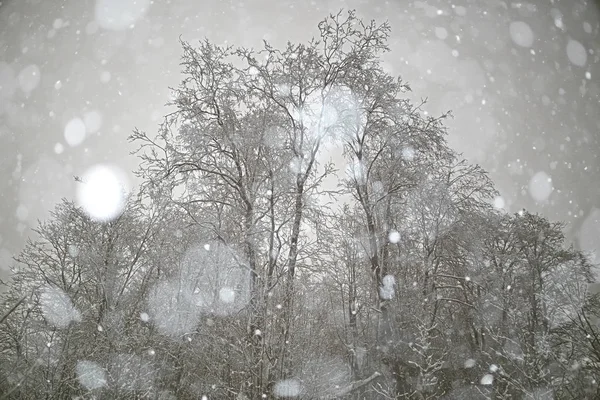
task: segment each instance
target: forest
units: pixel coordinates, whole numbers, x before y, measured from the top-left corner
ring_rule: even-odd
[[[311,41],[278,49],[267,43],[259,50],[216,45],[207,39],[194,44],[182,41],[182,82],[173,89],[167,112],[156,134],[135,130],[128,138],[137,147],[139,188],[124,195],[118,214],[100,218],[75,201],[63,200],[46,221],[41,221],[12,265],[12,276],[0,297],[0,399],[336,399],[599,399],[600,395],[600,300],[595,290],[595,266],[565,238],[563,224],[526,211],[510,214],[493,206],[498,194],[486,171],[470,163],[447,145],[444,122],[451,114],[432,117],[408,99],[411,86],[386,72],[381,59],[388,49],[389,23],[364,22],[350,10],[324,18]]]

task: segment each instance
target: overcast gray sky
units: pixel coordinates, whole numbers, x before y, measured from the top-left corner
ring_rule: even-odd
[[[523,2],[488,0],[424,1],[349,1],[258,0],[238,1],[146,0],[3,0],[0,4],[0,222],[0,276],[6,276],[9,258],[20,249],[38,218],[44,218],[60,197],[75,198],[76,182],[72,178],[99,164],[110,164],[127,174],[137,166],[126,138],[134,127],[154,133],[169,97],[168,87],[178,85],[180,49],[178,37],[191,41],[206,37],[215,43],[259,47],[264,38],[279,47],[287,41],[305,41],[317,33],[316,24],[329,13],[336,13],[340,8],[356,9],[358,17],[391,22],[391,53],[385,56],[386,67],[412,85],[414,99],[429,98],[426,111],[435,115],[451,109],[455,117],[448,122],[450,145],[489,171],[502,195],[495,204],[513,213],[523,207],[569,223],[568,236],[585,249],[595,250],[600,237],[600,97],[600,29],[597,3],[581,0],[542,0]]]

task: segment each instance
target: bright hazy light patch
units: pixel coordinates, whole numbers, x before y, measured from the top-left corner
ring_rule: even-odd
[[[205,313],[220,315],[230,315],[238,312],[246,306],[250,298],[250,282],[251,278],[249,269],[240,256],[234,250],[218,242],[212,242],[190,248],[186,252],[182,264],[181,276],[192,293],[196,307]]]
[[[73,147],[78,146],[84,141],[86,132],[85,124],[80,118],[74,118],[69,121],[65,127],[64,136],[65,134],[65,140],[69,146]]]
[[[41,78],[41,74],[40,70],[38,66],[34,64],[26,66],[19,74],[18,77],[19,84],[23,92],[27,94],[35,89],[39,85]]]
[[[84,360],[78,362],[76,366],[76,371],[78,380],[81,385],[90,390],[97,389],[106,385],[107,381],[105,372],[103,368],[96,363],[91,361]]]
[[[69,296],[60,289],[52,286],[47,286],[42,291],[40,295],[40,304],[43,315],[48,322],[58,328],[66,328],[72,321],[77,322],[81,321],[81,314],[74,306]]]
[[[180,264],[176,274],[171,278],[154,286],[150,292],[147,304],[147,315],[142,314],[141,318],[144,322],[151,321],[157,330],[163,335],[178,338],[185,334],[193,331],[200,322],[203,315],[215,315],[222,316],[236,314],[246,307],[250,299],[250,291],[251,279],[249,268],[235,251],[219,242],[213,242],[208,245],[209,250],[203,245],[194,246],[187,250]]]
[[[521,47],[531,47],[533,43],[534,39],[533,32],[528,24],[522,21],[512,21],[509,27],[510,36],[514,43]]]
[[[21,221],[26,221],[29,213],[28,210],[26,206],[22,204],[21,204],[17,207],[16,212],[16,214],[17,218]]]
[[[435,30],[435,34],[437,38],[441,40],[445,40],[447,38],[448,34],[447,30],[443,27],[436,27]]]
[[[300,394],[301,390],[301,385],[299,381],[295,379],[286,379],[288,380],[283,380],[276,383],[274,388],[274,392],[275,396],[280,397],[296,397]]]
[[[497,209],[504,209],[505,205],[505,203],[504,199],[500,196],[496,196],[494,200],[494,207]]]
[[[577,66],[584,67],[587,61],[587,53],[585,47],[579,42],[575,40],[571,39],[567,44],[566,49],[567,55],[571,63]]]
[[[127,188],[126,177],[121,171],[114,167],[103,165],[96,165],[88,170],[84,175],[78,187],[77,194],[77,199],[79,204],[88,214],[93,219],[102,222],[108,222],[118,217],[122,212],[124,207],[127,194]]]
[[[94,110],[95,111],[86,112],[83,119],[86,130],[89,133],[93,133],[97,132],[100,128],[102,124],[102,117],[99,112]]]
[[[389,300],[393,298],[395,293],[394,287],[395,285],[395,280],[394,276],[390,275],[385,275],[387,276],[384,276],[382,281],[382,285],[380,288],[380,296],[382,299]]]
[[[219,297],[222,302],[227,303],[233,303],[235,299],[235,292],[233,289],[226,287],[220,289],[219,293]]]
[[[127,29],[145,14],[149,6],[149,0],[97,0],[95,7],[95,19],[99,26],[107,30],[119,31]]]
[[[491,385],[493,384],[494,378],[492,374],[485,374],[481,379],[480,384],[483,385]]]
[[[111,73],[108,71],[102,71],[100,75],[100,81],[103,83],[108,83],[111,79]]]
[[[410,146],[409,146],[402,149],[402,158],[407,161],[413,161],[415,157],[415,150]]]
[[[529,192],[533,199],[538,202],[542,202],[546,201],[552,192],[553,188],[552,181],[549,175],[542,171],[540,171],[533,176],[530,181],[529,186]]]
[[[73,147],[77,146],[83,142],[86,136],[86,126],[83,120],[79,118],[74,118],[69,121],[66,125],[64,129],[64,136],[65,140],[69,146]]]
[[[151,290],[148,301],[148,306],[151,313],[154,325],[161,334],[174,337],[180,337],[186,333],[193,331],[200,320],[200,306],[204,304],[202,296],[193,292],[192,288],[187,285],[187,278],[182,281],[178,281],[172,280],[159,283]]]

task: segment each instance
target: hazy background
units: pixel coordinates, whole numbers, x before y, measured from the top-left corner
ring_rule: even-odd
[[[450,144],[489,171],[503,197],[494,202],[512,213],[523,207],[568,223],[568,236],[587,251],[596,249],[600,236],[600,66],[599,16],[597,3],[583,0],[508,2],[494,0],[418,1],[354,1],[250,0],[246,1],[142,0],[3,0],[0,9],[0,277],[6,277],[11,256],[20,250],[38,219],[47,217],[51,208],[61,197],[74,198],[77,184],[73,178],[99,163],[108,163],[129,173],[138,163],[126,138],[134,127],[154,133],[170,96],[168,88],[179,84],[180,35],[189,42],[206,37],[217,43],[259,48],[264,38],[279,47],[287,41],[306,41],[318,33],[316,24],[329,13],[354,8],[362,19],[388,20],[392,26],[391,51],[386,57],[386,67],[412,85],[414,98],[430,98],[425,108],[431,115],[453,110],[454,118],[448,122]]]

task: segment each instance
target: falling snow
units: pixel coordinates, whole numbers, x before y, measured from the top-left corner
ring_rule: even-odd
[[[49,2],[0,2],[0,164],[3,168],[0,249],[0,337],[7,339],[0,362],[0,392],[15,390],[15,398],[119,398],[127,396],[172,400],[184,396],[207,399],[302,398],[476,398],[504,396],[531,399],[592,398],[598,392],[595,309],[591,296],[600,292],[599,129],[600,8],[592,1],[507,2],[437,1],[296,4],[289,0],[274,2],[218,2],[208,7],[194,1],[96,0],[51,7]],[[339,12],[341,21],[354,6],[363,23],[389,21],[388,52],[351,53],[351,44],[328,48],[333,38],[314,18]],[[203,43],[220,43],[223,47],[205,47],[185,64],[180,40],[198,50]],[[136,127],[147,134],[147,142],[126,139]],[[532,363],[544,366],[543,377],[532,384]],[[460,167],[463,157],[467,166],[482,165],[481,175]],[[466,379],[446,382],[446,373],[458,371]],[[523,334],[537,322],[533,343]],[[355,20],[339,38],[363,26]],[[542,267],[533,284],[527,272]],[[312,34],[319,41],[314,50],[307,41]],[[224,64],[215,69],[217,55],[222,51]],[[187,64],[194,74],[180,73]]]

